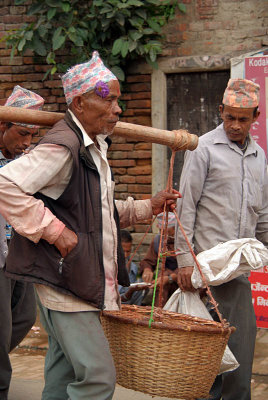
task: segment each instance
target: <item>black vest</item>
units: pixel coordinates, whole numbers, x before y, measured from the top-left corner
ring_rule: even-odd
[[[73,295],[102,310],[104,302],[105,278],[103,262],[102,213],[100,179],[97,169],[90,154],[83,145],[82,134],[79,128],[75,125],[67,112],[65,119],[60,121],[42,138],[39,144],[50,143],[66,146],[70,150],[73,160],[73,172],[69,183],[61,196],[56,201],[40,193],[36,193],[35,197],[42,200],[52,213],[70,229],[78,235],[78,244],[63,260],[57,248],[42,239],[36,244],[15,232],[10,244],[9,252],[6,262],[6,275],[15,279],[38,283],[50,286],[61,292]],[[118,247],[118,281],[121,286],[129,286],[129,280],[125,265],[124,255],[121,245],[119,219],[116,207],[114,206],[115,212],[114,217],[117,225]]]

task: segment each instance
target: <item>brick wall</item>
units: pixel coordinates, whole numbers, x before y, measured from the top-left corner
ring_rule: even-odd
[[[268,29],[268,5],[267,0],[181,0],[186,6],[186,14],[182,14],[178,12],[176,18],[170,22],[168,26],[165,30],[166,34],[166,45],[162,56],[179,56],[232,54],[232,55],[244,53],[261,48],[263,44],[267,45]]]

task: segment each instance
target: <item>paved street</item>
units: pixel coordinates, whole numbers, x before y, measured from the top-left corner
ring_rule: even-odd
[[[40,400],[43,386],[43,377],[44,359],[47,346],[47,340],[46,335],[38,321],[18,348],[12,352],[11,357],[13,372],[13,376],[9,400]],[[259,329],[257,336],[252,382],[252,400],[268,400],[268,330]],[[151,396],[136,392],[117,386],[113,400],[148,400],[153,398]],[[165,398],[158,397],[154,397],[154,400],[160,400]]]

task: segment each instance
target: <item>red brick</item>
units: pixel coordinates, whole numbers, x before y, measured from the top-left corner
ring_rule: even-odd
[[[114,159],[112,160],[119,159],[124,159],[129,158],[128,156],[128,152],[124,151],[114,151],[108,154],[109,158],[110,159]]]
[[[61,96],[63,93],[63,89],[61,88],[57,89],[53,88],[52,90],[51,88],[51,92],[52,94],[58,96],[56,95]]]
[[[23,21],[23,17],[20,15],[4,15],[2,20],[5,24],[20,23]]]
[[[151,175],[152,171],[152,169],[151,165],[144,165],[142,166],[137,166],[133,168],[128,168],[127,173],[130,175],[137,175],[135,176],[144,175]]]
[[[112,143],[112,144],[109,149],[109,151],[116,151],[120,150],[127,151],[132,151],[134,147],[134,144],[125,144],[127,143],[122,144]]]
[[[133,111],[134,112],[130,114],[132,115],[129,115],[129,116],[124,113],[124,117],[132,117],[143,116],[147,116],[151,117],[151,108],[146,108],[142,109],[134,109],[129,111]]]
[[[131,152],[128,152],[127,156],[128,158],[132,158],[137,159],[135,158],[144,159],[149,159],[147,158],[151,159],[151,151],[135,151]]]
[[[128,160],[109,160],[109,164],[113,167],[132,167],[133,165],[133,168],[136,164],[134,160],[130,160],[126,159]]]
[[[151,106],[151,100],[147,99],[141,100],[143,99],[138,99],[140,100],[132,100],[128,101],[128,108],[150,108]]]
[[[26,13],[26,7],[24,6],[11,6],[9,10],[11,15],[15,15],[22,14]]]
[[[138,116],[134,117],[127,117],[123,119],[122,120],[129,123],[142,125],[146,126],[150,126],[151,124],[151,119],[150,117],[142,116]]]
[[[130,176],[126,175],[124,176],[120,176],[119,179],[120,182],[123,183],[131,184],[136,183],[136,177],[134,176]]]
[[[47,80],[49,81],[45,81],[44,84],[45,87],[54,88],[58,88],[62,87],[62,82],[59,80]]]
[[[11,73],[12,67],[10,66],[0,66],[0,74],[2,74]]]
[[[120,136],[116,136],[114,133],[112,136],[112,142],[115,143],[126,143],[126,138]]]
[[[66,101],[65,97],[58,97],[56,101],[58,102],[56,103],[64,103],[65,105]]]
[[[6,74],[1,74],[0,77],[1,82],[12,82],[12,75],[8,74],[10,75]]]
[[[23,58],[21,57],[15,57],[11,60],[10,58],[2,58],[1,60],[1,64],[4,65],[23,65]]]
[[[127,169],[125,168],[113,168],[113,173],[118,175],[122,175],[126,174]]]
[[[131,95],[131,99],[151,99],[151,92],[149,91],[145,92],[141,92],[133,93]]]
[[[9,14],[9,8],[7,7],[1,7],[0,10],[0,16],[4,16]]]
[[[143,176],[137,176],[136,179],[136,183],[145,184],[151,184],[152,182],[152,176],[150,175],[145,175]]]
[[[149,74],[145,74],[147,75],[129,75],[126,77],[126,81],[129,82],[151,82],[151,75]]]
[[[119,192],[128,192],[128,185],[124,184],[117,184],[116,187],[116,191]]]
[[[132,92],[136,92],[149,91],[151,90],[151,83],[137,83],[135,84],[129,84],[128,86],[128,90]]]
[[[30,73],[34,71],[34,66],[32,65],[21,65],[19,66],[13,66],[11,67],[12,71],[13,74],[17,74],[22,73],[20,74],[26,73]]]

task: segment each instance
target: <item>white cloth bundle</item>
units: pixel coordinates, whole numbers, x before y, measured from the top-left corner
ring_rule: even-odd
[[[268,264],[268,251],[262,243],[256,239],[250,238],[233,240],[218,244],[218,245],[208,250],[202,252],[197,255],[197,259],[207,282],[209,285],[216,286],[227,282],[243,274],[249,275],[251,270],[256,270]],[[205,287],[197,267],[195,265],[194,270],[191,278],[192,284],[195,288]]]

